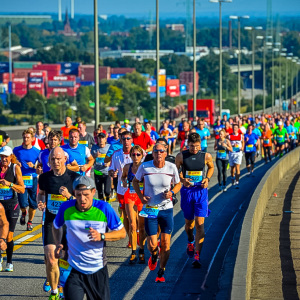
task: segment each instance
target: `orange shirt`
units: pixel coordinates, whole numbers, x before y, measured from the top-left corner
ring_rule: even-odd
[[[61,127],[61,130],[63,134],[63,138],[65,139],[69,139],[69,131],[72,129],[77,129],[77,127],[73,126],[68,127],[68,129],[65,125],[64,127]]]
[[[269,130],[266,132],[263,131],[262,133],[263,145],[265,147],[273,146],[272,145],[272,139],[271,141],[272,132],[273,131]]]

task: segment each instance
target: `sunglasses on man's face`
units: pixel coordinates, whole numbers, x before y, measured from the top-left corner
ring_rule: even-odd
[[[159,149],[154,149],[153,153],[154,152],[155,153],[159,153],[157,152],[162,153],[167,152],[165,151],[167,150]]]
[[[134,156],[138,156],[138,157],[142,155],[141,153],[133,153],[130,155]]]
[[[122,140],[131,140],[131,137],[123,137]]]

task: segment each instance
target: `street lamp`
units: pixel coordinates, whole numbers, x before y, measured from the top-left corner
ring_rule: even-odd
[[[296,78],[296,109],[298,106],[298,89],[299,73],[299,68],[300,62],[298,59],[296,66],[297,75]]]
[[[279,52],[280,50],[277,48],[272,48],[272,108],[274,103],[274,111],[276,106],[275,103],[275,74],[274,70],[275,64],[275,56],[274,58],[275,53]],[[274,45],[278,44],[279,43],[275,43]]]
[[[286,100],[288,100],[288,90],[287,92],[288,84],[288,60],[292,60],[292,57],[288,56],[287,58],[286,71]],[[290,105],[292,105],[291,103],[290,101]],[[290,55],[290,54],[291,53],[287,54]]]
[[[280,111],[278,112],[281,112],[282,106],[282,86],[283,88],[282,81],[282,73],[281,71],[282,67],[282,63],[280,59],[280,100],[281,100],[280,104],[281,102],[280,107]],[[286,53],[284,53],[288,50],[286,48],[282,48],[281,51],[280,56],[285,57],[286,57]]]
[[[252,115],[254,118],[255,104],[254,92],[255,84],[255,74],[254,70],[255,58],[255,30],[260,30],[263,28],[260,26],[256,27],[244,27],[244,29],[252,32],[252,88],[251,92],[252,104]]]
[[[95,71],[95,88],[94,86],[95,92],[95,128],[100,122],[100,107],[99,88],[99,51],[98,46],[99,48],[98,41],[98,37],[99,39],[98,32],[98,0],[94,0],[94,52],[95,68],[94,73]]]
[[[193,0],[193,116],[195,120],[196,114],[197,116],[196,109],[197,96],[196,93],[196,7],[195,0]]]
[[[230,3],[233,1],[231,0],[210,0],[210,2],[215,3],[219,3],[219,92],[220,110],[220,115],[222,119],[222,11],[221,9],[223,1],[225,3]]]
[[[241,46],[240,29],[240,23],[241,19],[249,19],[249,16],[245,15],[246,16],[230,16],[230,19],[234,19],[238,20],[238,115],[240,115],[241,101],[241,94],[240,90],[241,84],[240,68],[241,52]]]
[[[266,101],[266,83],[265,76],[266,60],[266,52],[265,41],[264,41],[263,50],[263,113],[265,113]],[[264,36],[256,36],[256,39],[260,40],[264,40],[264,38]]]
[[[44,116],[44,122],[48,123],[46,122],[48,122],[47,117],[46,109],[44,101],[43,101],[40,99],[35,99],[35,102],[41,103],[43,108]]]
[[[156,88],[156,128],[160,128],[160,100],[159,83],[159,79],[160,59],[159,52],[160,44],[159,25],[159,0],[156,0],[156,81],[157,79]]]

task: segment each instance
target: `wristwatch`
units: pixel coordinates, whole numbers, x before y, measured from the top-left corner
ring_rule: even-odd
[[[207,181],[210,182],[210,178],[208,177],[205,178],[209,180]]]
[[[15,185],[11,182],[9,186],[11,188]]]
[[[172,196],[176,195],[175,194],[173,190],[171,190]]]
[[[7,244],[7,240],[4,238],[0,238],[1,239]]]
[[[105,239],[105,234],[102,233],[100,236],[101,236],[101,241],[104,241]]]

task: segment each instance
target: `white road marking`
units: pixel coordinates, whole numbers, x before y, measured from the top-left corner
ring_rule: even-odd
[[[14,245],[17,245],[21,243],[34,236],[35,235],[27,235],[19,239],[14,242]]]

